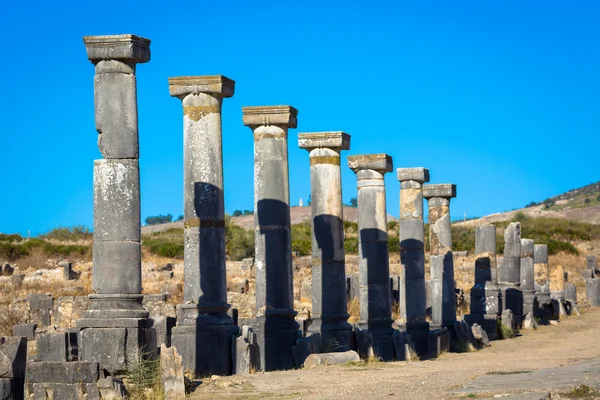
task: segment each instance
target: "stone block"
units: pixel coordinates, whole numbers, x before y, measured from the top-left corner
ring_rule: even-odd
[[[505,309],[502,313],[501,318],[501,322],[503,326],[507,329],[509,329],[513,332],[516,327],[514,316],[512,310],[508,309]]]
[[[529,330],[535,330],[539,328],[539,326],[533,315],[534,314],[530,312],[525,315],[523,321],[522,325],[522,329]]]
[[[255,126],[280,125],[288,126],[290,128],[296,128],[297,124],[297,118],[298,110],[290,106],[258,106],[256,107],[242,107],[244,125],[252,127]]]
[[[24,378],[27,359],[27,339],[24,337],[0,337],[0,378]]]
[[[0,378],[0,400],[6,400],[21,399],[24,397],[19,397],[13,396],[12,387],[13,379],[9,378]]]
[[[565,299],[573,301],[573,302],[577,303],[577,290],[576,286],[572,283],[565,283],[564,294],[565,292]]]
[[[592,269],[583,269],[581,272],[581,276],[585,279],[590,279],[595,278],[595,271]]]
[[[241,266],[242,270],[252,270],[252,269],[254,266],[254,258],[252,257],[250,258],[243,258]]]
[[[212,75],[208,76],[188,76],[172,77],[168,78],[170,95],[173,97],[183,98],[189,94],[208,93],[216,97],[223,98],[227,98],[233,96],[235,88],[235,81],[221,75]]]
[[[401,251],[401,257],[404,259],[406,251],[413,250],[418,250],[423,252],[424,246],[423,242],[424,234],[424,225],[422,219],[401,219],[399,225],[399,236]]]
[[[161,383],[163,388],[164,398],[171,400],[185,399],[185,384],[183,367],[182,362],[182,357],[179,355],[174,347],[167,348],[163,343],[160,349],[160,357]]]
[[[318,333],[298,339],[293,349],[296,367],[301,368],[309,355],[318,353],[321,351],[322,345],[321,335]],[[238,350],[244,359],[240,361],[242,364],[235,367],[244,373],[249,366],[250,356],[249,349],[253,339],[255,342],[255,336],[251,339],[247,339],[248,335],[242,333],[242,337],[238,338]],[[244,339],[242,344],[242,339]]]
[[[134,360],[139,356],[140,352],[150,357],[156,353],[156,341],[155,330],[152,328],[87,328],[81,330],[80,337],[80,360],[90,362],[95,362],[100,364],[100,368],[106,370],[108,373],[113,374],[119,371],[126,371]]]
[[[359,285],[359,274],[357,273],[353,273],[346,277],[347,283],[347,296],[350,301],[355,298],[359,298],[360,294]]]
[[[65,332],[61,333],[43,333],[38,335],[37,339],[38,357],[39,361],[46,362],[64,362],[69,361],[69,334]]]
[[[450,344],[451,334],[449,330],[445,328],[440,328],[438,329],[432,329],[429,333],[428,338],[427,353],[427,358],[432,359],[439,357],[439,355],[450,350]]]
[[[476,254],[491,253],[496,253],[496,227],[493,225],[485,225],[476,228],[476,237],[475,252]]]
[[[357,352],[352,350],[344,352],[329,353],[311,354],[304,362],[304,368],[310,368],[319,366],[334,365],[341,365],[346,364],[352,362],[359,362],[360,358]]]
[[[360,170],[372,170],[386,172],[391,172],[393,168],[393,164],[392,157],[386,154],[370,154],[366,155],[347,156],[349,168],[356,172]]]
[[[320,148],[324,148],[340,150],[349,150],[350,146],[350,135],[340,131],[335,132],[324,132],[302,133],[298,133],[298,146],[303,149],[311,150]]]
[[[176,324],[176,318],[164,316],[157,316],[152,318],[153,320],[153,326],[155,330],[156,334],[157,346],[165,345],[170,348],[171,342],[172,329]]]
[[[469,352],[477,350],[476,344],[471,329],[468,324],[464,321],[455,321],[453,326],[454,332],[453,338],[455,339],[451,344],[451,348],[458,352]]]
[[[27,296],[29,302],[30,310],[53,310],[53,299],[51,295],[47,294],[31,294]]]
[[[20,286],[23,283],[25,276],[24,274],[14,274],[16,275],[12,275],[11,280],[12,284],[16,286]]]
[[[397,168],[397,179],[402,182],[403,181],[408,181],[410,180],[420,182],[420,183],[429,182],[430,178],[428,169],[420,167],[415,168]]]
[[[486,330],[482,329],[484,328],[475,322],[471,327],[471,332],[473,339],[477,342],[477,346],[478,348],[482,348],[491,346]],[[494,323],[494,329],[496,328]]]
[[[410,361],[414,360],[418,358],[414,343],[412,341],[410,335],[405,332],[395,330],[393,333],[393,341],[395,353],[395,357],[397,361]]]
[[[594,278],[592,279],[586,279],[586,299],[588,303],[591,307],[600,307],[600,278]]]
[[[546,244],[534,244],[534,263],[548,264],[548,245]]]
[[[13,326],[13,336],[20,337],[24,337],[29,341],[35,340],[35,333],[37,326],[37,324],[18,324]]]
[[[75,361],[73,362],[31,362],[27,364],[26,376],[29,383],[41,383],[45,382],[74,384],[77,383],[94,383],[99,379],[100,375],[99,364],[95,362],[89,362]]]
[[[510,243],[513,244],[520,244],[521,240],[521,226],[519,222],[511,222],[507,227],[504,232],[504,237],[506,245]],[[517,256],[520,257],[520,254]]]
[[[438,197],[447,199],[456,197],[456,184],[428,184],[423,186],[423,196],[425,199],[429,199]]]
[[[94,62],[98,62],[102,60],[131,60],[141,64],[150,60],[150,40],[139,36],[128,34],[120,35],[84,36],[84,42],[86,46],[87,55],[90,61]]]
[[[63,277],[66,281],[67,280],[75,279],[75,274],[73,270],[72,269],[72,263],[67,260],[63,260],[58,263],[59,267],[61,267],[63,271]]]
[[[3,266],[5,267],[0,267],[0,275],[5,276],[12,276],[14,272],[14,268],[9,264],[8,263]]]
[[[95,386],[98,394],[98,398],[92,398],[89,394],[90,392],[88,391],[88,400],[115,399],[126,399],[126,393],[125,386],[122,379],[110,376],[99,380],[94,386]]]

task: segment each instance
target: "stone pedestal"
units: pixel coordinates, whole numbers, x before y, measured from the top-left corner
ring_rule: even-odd
[[[391,171],[393,167],[391,157],[385,154],[348,156],[348,165],[356,173],[358,193],[359,265],[360,319],[357,325],[357,329],[367,332],[374,355],[385,361],[392,361],[395,357],[391,311],[391,294],[389,276],[389,263],[386,204],[384,174]],[[360,354],[364,357],[369,354]]]
[[[140,206],[137,104],[135,71],[137,63],[144,63],[150,60],[149,40],[134,35],[84,36],[88,57],[95,66],[95,115],[99,149],[105,159],[96,160],[94,166],[94,234],[92,280],[92,287],[95,293],[89,296],[90,304],[82,319],[76,323],[81,328],[80,361],[99,363],[100,367],[112,374],[126,370],[139,354],[154,356],[156,349],[155,335],[147,311],[143,309],[141,290]]]
[[[520,325],[523,312],[523,294],[520,287],[521,249],[521,227],[519,222],[514,222],[509,224],[504,233],[505,247],[504,252],[504,256],[500,261],[498,271],[498,283],[502,292],[502,300],[503,310],[510,309],[512,312],[517,325]]]
[[[534,284],[535,288],[534,311],[534,316],[540,318],[549,318],[552,314],[552,306],[549,279],[548,252],[548,244],[534,244]]]
[[[586,299],[590,307],[600,307],[600,278],[586,279]]]
[[[350,136],[342,132],[299,133],[299,147],[308,150],[310,158],[312,229],[312,322],[308,330],[311,336],[319,336],[322,349],[327,352],[336,351],[344,352],[352,349],[353,336],[352,327],[347,321],[349,316],[347,312],[344,237],[342,193],[341,189],[340,150],[350,150]]]
[[[521,260],[520,281],[520,285],[523,295],[523,315],[529,313],[533,313],[535,300],[535,284],[534,261],[534,241],[531,239],[521,239]]]
[[[475,245],[477,257],[475,264],[475,284],[471,289],[470,314],[465,316],[465,321],[472,325],[475,323],[479,324],[485,331],[490,340],[496,339],[497,335],[497,321],[502,309],[502,295],[497,283],[496,239],[496,227],[493,225],[485,225],[476,228],[476,240]]]
[[[417,352],[422,356],[426,356],[429,331],[429,324],[426,320],[425,256],[424,251],[423,195],[422,184],[429,181],[429,170],[425,168],[398,168],[397,174],[400,185],[400,219],[399,223],[400,243],[400,255],[402,267],[402,281],[405,286],[400,288],[400,298],[401,316],[405,321],[404,327],[414,342]]]
[[[297,124],[297,110],[289,106],[243,107],[243,123],[254,131],[254,195],[256,300],[257,318],[254,325],[261,358],[261,369],[266,371],[295,368],[293,347],[300,336],[299,326],[294,318],[296,314],[293,308],[293,288],[291,234],[289,200],[288,152],[287,139],[288,128],[295,128]]]
[[[184,304],[179,304],[177,326],[172,329],[172,342],[182,356],[184,368],[197,376],[215,374],[224,375],[232,373],[232,361],[231,346],[232,336],[237,336],[239,330],[227,313],[228,309],[226,283],[224,210],[221,112],[223,98],[233,97],[235,82],[221,75],[211,76],[188,76],[168,78],[170,95],[179,98],[183,105],[184,157]]]
[[[450,199],[456,197],[456,186],[452,184],[423,185],[423,197],[428,200],[429,218],[430,258],[430,268],[432,299],[432,328],[446,327],[453,330],[456,319],[456,304],[454,270],[452,250],[451,222],[450,215]]]

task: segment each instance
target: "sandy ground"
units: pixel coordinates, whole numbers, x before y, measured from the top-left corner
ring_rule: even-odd
[[[451,399],[460,398],[452,393],[481,375],[515,371],[533,371],[551,367],[565,366],[600,357],[600,341],[597,336],[600,331],[600,309],[584,312],[582,316],[566,318],[557,325],[542,326],[539,330],[524,332],[522,336],[509,340],[492,342],[492,347],[473,353],[445,354],[436,360],[417,362],[371,363],[367,365],[323,367],[308,369],[253,374],[246,376],[222,377],[204,380],[188,398],[193,399],[377,399],[389,398],[417,400]],[[551,388],[553,382],[546,382]]]

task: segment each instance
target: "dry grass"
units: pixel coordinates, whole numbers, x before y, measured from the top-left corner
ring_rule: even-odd
[[[348,313],[350,316],[348,320],[349,323],[353,324],[358,322],[360,318],[360,306],[359,299],[355,297],[356,298],[354,298],[348,302]]]

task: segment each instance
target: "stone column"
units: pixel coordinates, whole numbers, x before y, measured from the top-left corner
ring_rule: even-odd
[[[177,327],[173,328],[172,342],[182,356],[183,366],[197,377],[212,374],[226,375],[232,373],[231,339],[239,331],[227,313],[228,308],[226,286],[223,175],[221,113],[222,99],[233,96],[235,82],[223,76],[188,76],[168,78],[170,95],[179,98],[183,106],[184,154],[184,303],[177,306]]]
[[[386,154],[352,156],[348,156],[348,165],[357,174],[358,199],[359,269],[360,318],[356,328],[369,334],[374,355],[385,361],[394,360],[393,331],[391,313],[391,294],[389,280],[389,263],[386,200],[384,174],[393,169],[392,158]],[[359,349],[367,347],[358,342]],[[368,355],[361,351],[363,357]]]
[[[456,321],[456,304],[454,270],[452,250],[451,222],[450,215],[450,199],[456,197],[456,184],[434,184],[423,186],[423,196],[428,202],[430,257],[430,267],[432,298],[432,328],[444,327],[453,328]]]
[[[312,229],[312,322],[309,328],[310,335],[320,335],[321,348],[327,351],[347,351],[351,349],[352,327],[347,321],[349,316],[347,312],[343,214],[340,161],[340,151],[350,149],[350,135],[342,132],[299,133],[299,147],[308,150],[310,158]]]
[[[100,363],[102,368],[112,374],[126,370],[136,355],[141,349],[150,354],[155,353],[156,345],[148,313],[143,307],[140,236],[140,204],[138,127],[136,83],[135,71],[137,63],[144,63],[150,60],[150,40],[132,35],[84,36],[88,58],[95,65],[94,94],[96,128],[98,132],[98,147],[104,158],[94,162],[94,233],[92,279],[92,288],[95,293],[90,295],[90,306],[77,324],[81,329],[80,360]]]
[[[531,239],[521,239],[520,287],[523,294],[523,314],[533,313],[534,309],[535,295],[534,264],[534,241]]]
[[[520,287],[521,249],[521,227],[519,222],[513,222],[508,225],[504,232],[505,247],[504,252],[504,256],[499,267],[498,276],[498,282],[501,288],[503,297],[503,309],[510,309],[513,313],[517,325],[520,324],[523,308],[523,299]]]
[[[417,352],[422,355],[427,354],[427,345],[430,327],[426,319],[425,257],[424,252],[423,192],[422,184],[429,181],[429,170],[425,168],[397,168],[397,175],[400,185],[400,218],[399,223],[400,245],[400,254],[402,269],[402,285],[400,295],[401,312],[406,321],[405,328],[415,343]]]
[[[296,341],[300,336],[299,326],[295,319],[296,313],[293,308],[293,288],[291,236],[289,198],[288,152],[287,138],[288,128],[295,128],[297,124],[297,110],[290,106],[264,106],[262,107],[243,107],[243,124],[252,128],[254,135],[254,195],[256,298],[257,317],[254,326],[256,330],[261,359],[261,370],[282,370],[296,367],[293,352]]]
[[[502,305],[502,296],[497,283],[496,239],[496,228],[493,224],[476,227],[476,233],[475,252],[477,256],[475,263],[475,281],[474,285],[471,289],[470,315],[466,315],[464,319],[470,324],[477,323],[485,330],[490,340],[494,340],[497,336],[497,329],[496,322],[498,317],[501,313]]]

